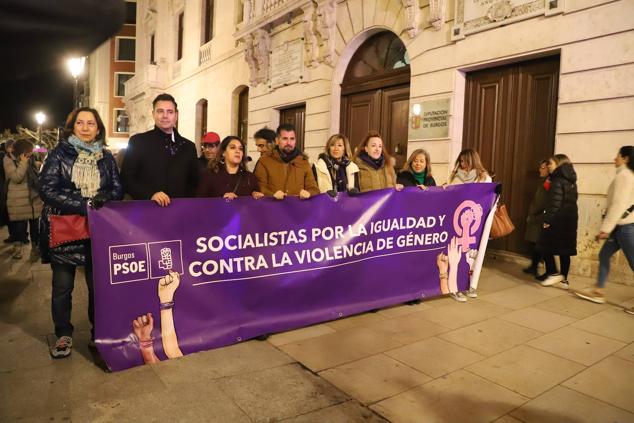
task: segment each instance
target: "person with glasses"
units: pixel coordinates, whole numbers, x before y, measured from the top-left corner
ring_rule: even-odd
[[[211,161],[216,158],[219,148],[220,142],[220,138],[218,134],[214,132],[206,132],[201,139],[201,154],[198,158],[199,170],[202,171],[208,168]]]
[[[153,117],[156,124],[152,130],[132,136],[129,142],[122,168],[121,176],[125,193],[130,195],[135,200],[152,200],[162,207],[168,206],[172,198],[181,198],[194,197],[199,175],[195,144],[179,134],[175,127],[179,116],[176,101],[171,95],[164,93],[157,96],[153,102]]]

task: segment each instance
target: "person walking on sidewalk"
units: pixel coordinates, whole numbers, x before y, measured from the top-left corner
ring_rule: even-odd
[[[577,238],[578,212],[577,200],[578,196],[577,189],[577,176],[574,168],[569,158],[563,154],[556,154],[549,160],[550,184],[548,191],[548,197],[544,214],[541,234],[537,245],[537,249],[543,257],[546,265],[546,273],[539,277],[542,286],[552,286],[558,284],[559,288],[569,289],[568,275],[570,266],[570,257],[577,254],[576,244]],[[559,255],[560,265],[560,270],[558,273],[555,261],[554,255]]]
[[[618,152],[614,161],[616,168],[616,176],[608,188],[606,213],[603,220],[600,231],[596,239],[605,241],[599,253],[599,270],[596,287],[592,289],[574,293],[579,297],[596,303],[605,303],[604,290],[610,270],[610,258],[621,249],[628,261],[630,267],[634,272],[634,146],[622,146]],[[627,313],[634,314],[630,309],[625,309]]]
[[[39,242],[39,235],[38,220],[42,210],[43,204],[38,192],[38,172],[35,159],[32,155],[34,146],[29,140],[20,140],[15,143],[13,158],[5,157],[4,162],[4,171],[8,182],[7,197],[7,205],[10,221],[13,227],[14,245],[12,258],[17,259],[22,259],[24,245],[28,245],[30,235],[33,250],[37,252],[37,246]]]
[[[536,245],[542,230],[544,211],[546,204],[548,192],[546,188],[550,183],[547,178],[549,174],[548,167],[548,160],[542,160],[539,165],[539,173],[540,181],[529,207],[526,223],[525,239],[529,245],[531,257],[531,263],[528,267],[523,269],[523,272],[537,277],[538,268],[541,257],[540,253],[536,250]]]
[[[50,215],[86,215],[88,205],[98,208],[110,200],[122,200],[123,191],[114,157],[106,148],[105,127],[96,110],[86,107],[73,110],[66,123],[63,137],[45,160],[40,176],[40,193],[45,205],[42,213],[41,224],[42,233],[40,245],[43,263],[50,263],[52,271],[52,288],[51,309],[57,340],[50,350],[52,358],[64,358],[71,354],[73,327],[71,321],[72,297],[76,268],[83,265],[89,295],[88,310],[92,338],[94,341],[94,304],[93,281],[90,240],[83,240],[66,243],[55,247],[50,247]]]

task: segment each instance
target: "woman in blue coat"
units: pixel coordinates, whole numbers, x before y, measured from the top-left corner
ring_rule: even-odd
[[[74,241],[50,249],[50,215],[87,215],[87,206],[100,207],[108,200],[121,200],[123,193],[116,163],[111,153],[105,149],[106,143],[105,137],[106,129],[97,111],[86,106],[73,111],[66,122],[63,137],[45,160],[40,176],[40,195],[44,203],[41,222],[41,238],[42,263],[50,263],[53,272],[52,285],[52,314],[57,340],[49,352],[53,358],[65,358],[71,353],[73,328],[71,321],[72,295],[76,266],[84,266],[85,276],[89,294],[89,319],[91,323],[91,339],[94,339],[94,306],[92,264],[90,253],[90,240]]]

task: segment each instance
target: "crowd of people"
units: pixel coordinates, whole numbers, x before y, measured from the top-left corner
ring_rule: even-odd
[[[50,248],[50,217],[56,215],[86,215],[88,207],[99,208],[106,202],[125,198],[153,201],[161,207],[167,207],[173,198],[202,197],[220,197],[229,201],[241,196],[250,196],[257,200],[267,196],[280,200],[292,195],[304,200],[321,193],[336,196],[343,191],[351,195],[382,189],[402,190],[406,186],[415,186],[423,190],[435,185],[430,154],[422,148],[414,150],[398,174],[379,132],[370,131],[354,152],[346,136],[339,134],[331,135],[313,167],[298,146],[293,125],[283,124],[274,131],[264,127],[253,135],[260,157],[251,173],[244,141],[237,136],[228,136],[221,140],[216,132],[208,132],[201,139],[201,155],[197,156],[195,144],[179,134],[176,128],[178,110],[176,100],[170,94],[159,94],[151,104],[155,128],[131,137],[119,164],[107,148],[105,127],[97,111],[87,107],[76,109],[69,115],[61,139],[41,165],[32,154],[33,144],[28,141],[6,142],[3,161],[2,192],[1,223],[8,223],[12,257],[22,258],[23,246],[30,241],[34,252],[39,252],[43,263],[50,263],[52,270],[52,314],[57,340],[50,350],[51,357],[62,358],[71,354],[73,327],[71,323],[72,296],[76,267],[83,266],[89,294],[89,321],[94,325],[92,262],[90,252],[90,238]],[[531,248],[531,265],[523,271],[535,276],[543,286],[569,287],[570,256],[576,255],[578,211],[577,202],[577,178],[573,165],[566,155],[557,154],[539,164],[541,181],[531,204],[527,221],[526,240]],[[598,238],[606,240],[600,252],[600,271],[596,289],[576,293],[582,298],[596,302],[606,302],[603,291],[608,275],[611,256],[621,248],[634,271],[634,146],[625,146],[620,149],[615,160],[617,174],[608,191],[608,206]],[[493,178],[483,165],[478,153],[470,148],[460,152],[448,179],[448,184],[491,182]],[[463,292],[450,292],[453,299],[462,302],[478,297],[475,288]],[[545,273],[537,274],[541,261],[545,262]],[[559,256],[559,270],[554,257]]]

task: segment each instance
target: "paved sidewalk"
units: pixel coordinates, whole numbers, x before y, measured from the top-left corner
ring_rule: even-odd
[[[0,247],[0,398],[0,421],[147,422],[346,422],[634,422],[634,318],[615,306],[591,304],[557,288],[544,288],[526,278],[515,264],[488,262],[483,271],[478,298],[461,304],[447,298],[430,300],[414,306],[403,305],[271,336],[267,342],[254,341],[116,373],[105,373],[87,344],[89,336],[86,314],[86,291],[82,275],[78,275],[74,298],[75,348],[69,359],[51,360],[47,348],[54,339],[50,314],[50,268],[30,258],[11,260],[6,243]],[[621,305],[634,306],[634,287],[610,284],[607,298]],[[571,277],[572,287],[581,288],[593,283],[588,279]],[[0,239],[6,238],[6,230],[1,230]]]

